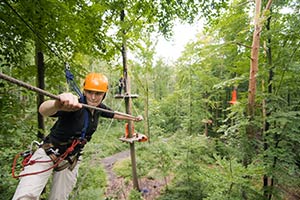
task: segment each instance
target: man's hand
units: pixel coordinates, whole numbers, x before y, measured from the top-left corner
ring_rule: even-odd
[[[133,120],[136,121],[138,122],[143,120],[143,116],[140,115],[138,116]]]
[[[82,104],[79,103],[78,99],[79,98],[71,93],[63,93],[59,95],[59,97],[60,99],[55,101],[55,106],[57,110],[68,111],[75,111],[81,108],[82,108]]]

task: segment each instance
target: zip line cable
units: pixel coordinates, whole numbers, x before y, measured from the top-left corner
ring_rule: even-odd
[[[25,88],[38,93],[49,97],[56,100],[60,100],[59,96],[52,94],[46,91],[21,81],[14,78],[6,75],[2,73],[0,73],[0,78],[2,79],[10,82]],[[135,117],[131,115],[124,113],[116,111],[107,110],[102,108],[97,107],[88,105],[89,104],[82,104],[81,102],[82,107],[88,108],[105,112],[109,113],[116,114],[128,117],[132,119],[135,119]]]

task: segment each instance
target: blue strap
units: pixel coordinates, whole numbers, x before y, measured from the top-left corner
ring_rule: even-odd
[[[74,80],[74,75],[71,73],[69,64],[67,63],[66,62],[65,71],[65,76],[67,80],[67,82],[70,88],[74,90],[78,95],[81,99],[83,96],[83,95],[79,88]]]
[[[70,70],[70,67],[68,63],[66,63],[65,70],[65,74],[67,81],[68,84],[71,89],[72,89],[78,94],[79,98],[79,102],[85,103],[86,105],[86,100],[83,94],[82,93],[74,80],[74,77]],[[85,137],[89,122],[89,117],[88,112],[86,108],[82,108],[84,109],[84,126],[81,132],[81,139],[85,139]]]
[[[84,109],[84,126],[81,132],[81,139],[84,139],[85,137],[88,126],[89,123],[87,122],[89,121],[88,118],[89,118],[87,109],[85,107]]]

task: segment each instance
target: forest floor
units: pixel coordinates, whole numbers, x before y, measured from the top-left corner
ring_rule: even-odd
[[[130,192],[133,188],[133,186],[132,181],[127,181],[123,178],[122,177],[118,177],[113,170],[113,166],[117,161],[121,161],[129,157],[130,157],[130,151],[128,150],[129,151],[124,151],[105,158],[100,161],[103,165],[107,174],[108,180],[108,185],[106,190],[105,195],[107,199],[113,199],[124,200],[128,199]],[[158,180],[143,178],[142,178],[138,180],[140,190],[142,194],[144,200],[153,200],[159,197],[161,193],[161,192],[165,187],[165,181],[163,180]]]
[[[129,196],[130,192],[133,188],[132,181],[125,180],[123,177],[117,176],[113,169],[114,164],[130,157],[130,152],[129,150],[123,151],[102,159],[101,162],[106,172],[108,179],[108,183],[105,194],[107,200],[127,200]],[[165,180],[150,179],[146,178],[142,178],[138,180],[139,186],[142,196],[144,200],[154,200],[158,198],[161,194],[161,192],[166,188]],[[285,192],[285,198],[283,199],[290,200],[298,200],[300,197],[300,193],[299,189],[294,189],[290,188],[280,187],[281,191]],[[168,183],[172,180],[169,178],[166,179]]]

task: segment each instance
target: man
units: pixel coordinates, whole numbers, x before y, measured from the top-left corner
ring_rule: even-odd
[[[76,184],[81,152],[86,142],[90,141],[92,135],[96,130],[100,116],[103,117],[124,120],[140,121],[144,119],[141,116],[135,117],[128,115],[123,115],[120,113],[115,113],[102,103],[108,89],[108,82],[107,77],[99,73],[91,73],[86,76],[84,84],[83,98],[78,101],[78,97],[70,93],[64,93],[59,95],[59,100],[48,100],[42,103],[39,108],[39,112],[44,116],[58,117],[57,121],[51,129],[50,133],[45,139],[42,145],[32,156],[30,161],[34,161],[34,164],[27,165],[22,172],[19,184],[14,195],[13,200],[31,199],[38,199],[49,178],[54,170],[52,185],[49,200],[62,200],[67,199],[72,190]],[[108,112],[82,107],[81,103],[85,103],[91,106],[98,107],[109,111]]]
[[[121,95],[122,93],[122,89],[126,88],[125,87],[125,81],[123,77],[121,76],[119,80],[118,90],[118,94]]]

